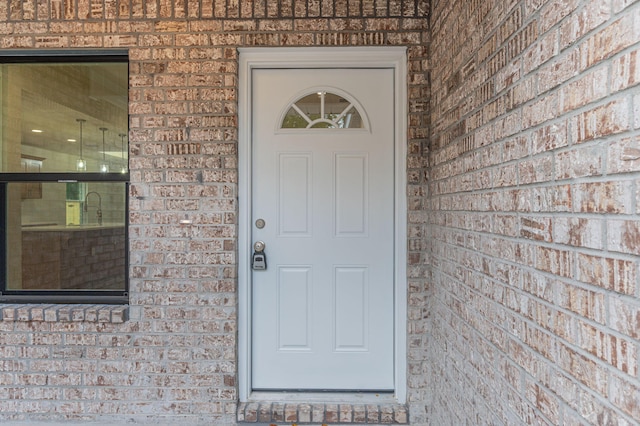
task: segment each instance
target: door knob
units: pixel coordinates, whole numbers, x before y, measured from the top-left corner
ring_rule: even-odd
[[[251,265],[253,270],[265,270],[267,267],[266,256],[264,252],[265,243],[261,241],[256,241],[254,244],[254,252],[251,259]]]
[[[256,241],[253,246],[254,250],[257,252],[263,252],[265,248],[265,243],[262,241]]]

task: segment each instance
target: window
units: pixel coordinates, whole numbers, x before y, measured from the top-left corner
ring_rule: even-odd
[[[355,101],[348,100],[346,94],[342,95],[330,92],[324,89],[316,89],[300,98],[289,106],[281,124],[282,129],[320,128],[341,129],[360,129],[366,127],[363,118]]]
[[[126,52],[61,51],[43,52],[6,51],[0,53],[0,202],[0,302],[65,303],[126,303],[128,287],[127,223],[128,165],[128,62]]]

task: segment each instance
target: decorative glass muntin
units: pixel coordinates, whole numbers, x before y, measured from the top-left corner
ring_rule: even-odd
[[[280,124],[280,129],[363,129],[368,128],[364,114],[361,107],[345,93],[341,93],[336,89],[317,88],[308,91],[289,105]]]

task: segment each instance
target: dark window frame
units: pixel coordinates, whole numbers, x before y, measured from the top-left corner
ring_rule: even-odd
[[[130,172],[128,168],[126,173],[114,172],[68,172],[44,173],[0,172],[0,303],[28,303],[73,304],[79,303],[94,304],[129,304],[129,252],[129,198]],[[20,183],[23,182],[52,182],[56,183],[75,182],[122,182],[125,186],[124,234],[125,239],[124,274],[124,290],[8,290],[7,265],[8,244],[6,231],[8,214],[7,207],[7,187],[9,183]],[[28,50],[0,51],[0,64],[81,63],[85,62],[98,63],[129,62],[128,52],[124,50],[106,50],[52,50],[38,51]],[[129,145],[127,140],[127,151]]]

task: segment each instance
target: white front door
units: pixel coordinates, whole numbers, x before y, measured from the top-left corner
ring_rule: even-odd
[[[251,337],[252,389],[260,390],[394,390],[394,85],[392,69],[256,69],[252,71],[252,127],[251,239],[265,242],[266,270],[252,270],[252,332]]]

